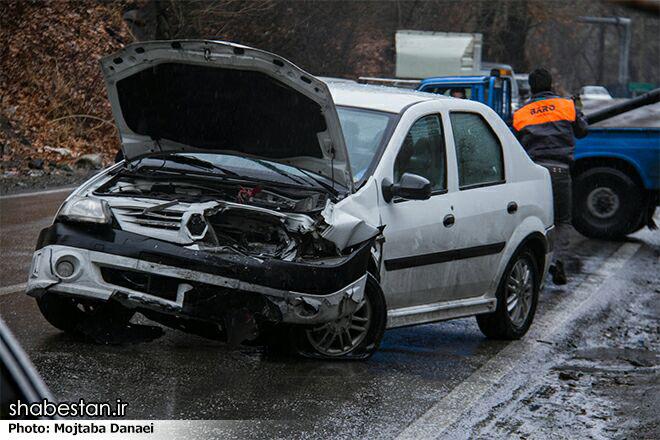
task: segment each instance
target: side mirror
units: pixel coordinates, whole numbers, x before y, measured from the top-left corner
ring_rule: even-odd
[[[384,200],[389,203],[394,197],[400,197],[409,200],[425,200],[430,198],[432,190],[430,181],[424,177],[410,173],[404,173],[401,177],[400,181],[396,184],[391,183],[389,179],[385,178],[382,182],[382,192]]]

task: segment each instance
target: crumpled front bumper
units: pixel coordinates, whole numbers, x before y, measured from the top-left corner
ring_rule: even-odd
[[[310,293],[279,289],[215,274],[87,249],[55,244],[42,247],[34,253],[27,286],[27,294],[38,297],[45,292],[50,292],[103,301],[115,300],[130,308],[147,309],[162,313],[189,318],[221,322],[222,307],[236,308],[258,299],[270,309],[262,314],[267,321],[297,324],[317,324],[334,320],[352,313],[363,297],[367,278],[366,274],[333,292],[325,294]],[[119,284],[112,281],[123,277],[127,280],[137,278],[147,281],[143,284],[144,288],[130,288],[123,282]],[[73,266],[73,274],[62,276],[58,274],[58,264],[64,260]],[[167,287],[162,292],[150,285],[152,279],[157,280],[160,286]]]

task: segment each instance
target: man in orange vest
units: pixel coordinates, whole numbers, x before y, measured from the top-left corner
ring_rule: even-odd
[[[576,138],[581,138],[587,135],[588,125],[582,114],[576,107],[572,99],[563,98],[552,92],[552,76],[546,69],[538,68],[528,75],[532,95],[528,103],[514,113],[513,121],[514,133],[533,161],[548,169],[552,180],[555,216],[556,242],[559,249],[566,244],[567,238],[565,228],[570,223],[572,207],[572,194],[570,170],[572,164]],[[566,278],[562,262],[557,259],[551,270],[554,284],[566,284]]]
[[[572,162],[575,145],[575,138],[581,138],[586,136],[588,129],[586,120],[580,111],[576,109],[575,104],[572,99],[562,98],[551,91],[552,85],[552,76],[546,69],[540,68],[529,74],[529,82],[532,94],[529,102],[524,106],[515,112],[513,122],[514,129],[519,140],[533,160],[548,160],[561,162],[568,165]]]

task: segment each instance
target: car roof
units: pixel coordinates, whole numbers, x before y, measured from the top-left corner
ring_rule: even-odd
[[[407,89],[376,85],[355,84],[347,83],[338,83],[330,82],[328,85],[334,101],[337,106],[348,106],[397,113],[401,112],[404,108],[417,103],[437,99],[453,99],[444,96]]]
[[[318,79],[326,83],[348,83],[355,84],[358,83],[354,80],[345,78],[335,77],[331,77],[317,76]]]

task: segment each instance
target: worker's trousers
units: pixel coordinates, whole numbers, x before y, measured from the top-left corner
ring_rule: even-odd
[[[535,162],[549,170],[551,179],[553,193],[554,221],[556,225],[563,223],[570,223],[572,212],[572,184],[570,166],[564,163],[555,161],[539,160]]]

